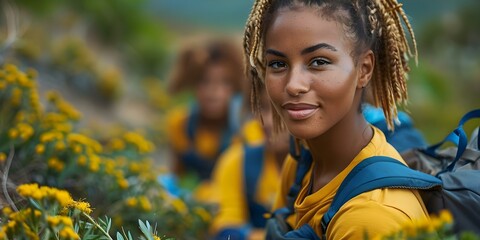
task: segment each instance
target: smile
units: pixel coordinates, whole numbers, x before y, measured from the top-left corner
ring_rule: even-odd
[[[282,107],[286,110],[289,116],[292,120],[302,120],[306,119],[310,117],[317,111],[319,107],[315,105],[307,104],[297,104],[287,103],[289,104],[284,104]]]

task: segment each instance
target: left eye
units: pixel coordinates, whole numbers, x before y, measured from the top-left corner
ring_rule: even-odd
[[[311,63],[310,65],[314,67],[324,66],[325,65],[330,64],[330,62],[324,59],[314,59]]]

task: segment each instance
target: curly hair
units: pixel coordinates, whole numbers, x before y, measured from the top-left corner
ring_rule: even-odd
[[[235,91],[241,91],[244,80],[242,58],[240,50],[240,46],[236,46],[234,42],[227,40],[229,39],[217,38],[219,39],[208,40],[200,43],[189,45],[182,50],[179,54],[169,80],[169,91],[175,93],[186,89],[190,89],[196,86],[203,78],[208,68],[214,65],[222,65],[229,69],[231,78],[229,80],[233,86]]]
[[[417,49],[415,37],[411,26],[401,4],[394,0],[256,0],[247,21],[244,36],[244,49],[246,69],[246,74],[252,85],[251,100],[252,108],[257,115],[260,109],[258,95],[258,89],[264,87],[266,63],[263,50],[266,30],[269,26],[277,11],[282,8],[291,8],[299,5],[318,8],[322,11],[323,15],[341,22],[346,28],[348,35],[356,45],[352,53],[354,60],[361,53],[369,49],[373,51],[376,61],[372,78],[372,86],[374,105],[383,108],[389,128],[393,129],[393,122],[397,115],[397,104],[405,104],[408,97],[406,83],[409,70],[408,61],[410,57],[414,57],[417,62]],[[274,124],[277,131],[285,128],[278,114],[274,113]],[[411,44],[407,37],[407,31],[410,36]]]

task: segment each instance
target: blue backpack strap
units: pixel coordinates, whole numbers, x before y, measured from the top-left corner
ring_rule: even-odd
[[[375,156],[366,159],[359,163],[347,176],[340,186],[335,196],[331,205],[325,214],[322,219],[322,231],[325,235],[329,223],[334,216],[343,205],[352,198],[362,193],[381,188],[396,188],[419,189],[429,189],[441,187],[441,180],[433,176],[409,168],[397,160],[384,156]]]
[[[299,159],[297,159],[297,166],[295,178],[294,183],[290,189],[288,194],[287,197],[287,207],[290,211],[290,213],[294,213],[294,204],[297,197],[302,187],[302,182],[304,177],[309,170],[311,166],[312,162],[312,157],[309,151],[305,149],[301,149],[301,151]]]
[[[455,165],[460,158],[463,154],[467,146],[468,142],[468,138],[462,126],[468,121],[475,118],[480,118],[480,109],[476,109],[469,112],[464,115],[459,122],[457,128],[452,131],[445,139],[440,142],[425,149],[424,152],[432,156],[436,156],[436,150],[446,142],[451,142],[457,145],[457,152],[454,160],[450,164],[447,168],[437,174],[437,176],[445,172],[452,171]],[[480,147],[480,139],[478,142],[479,149]]]
[[[304,177],[310,168],[312,161],[312,157],[309,151],[303,148],[300,149],[300,152],[297,152],[294,138],[290,136],[290,154],[293,159],[297,161],[297,165],[294,183],[290,188],[286,198],[287,202],[285,207],[278,209],[273,213],[273,216],[280,216],[285,219],[289,216],[294,213],[294,204],[297,197],[302,187],[302,182]]]
[[[195,134],[197,130],[199,118],[199,108],[197,104],[195,103],[193,103],[190,108],[187,120],[187,136],[189,140],[193,142],[194,140]]]
[[[244,173],[245,189],[251,225],[254,227],[260,228],[265,227],[266,223],[266,219],[263,215],[268,212],[263,205],[260,204],[255,201],[255,197],[257,190],[257,184],[263,168],[264,156],[264,146],[249,146],[246,144],[244,144]]]

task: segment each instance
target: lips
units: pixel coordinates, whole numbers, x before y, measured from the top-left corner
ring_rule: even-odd
[[[318,109],[319,107],[316,105],[301,103],[287,103],[282,106],[287,112],[291,119],[296,120],[303,120],[308,118],[314,114]]]

